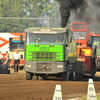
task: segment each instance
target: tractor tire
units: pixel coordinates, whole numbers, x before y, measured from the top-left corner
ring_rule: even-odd
[[[95,74],[91,74],[91,77],[92,79],[95,78]]]
[[[25,73],[25,79],[28,80],[32,80],[32,73],[26,72]]]

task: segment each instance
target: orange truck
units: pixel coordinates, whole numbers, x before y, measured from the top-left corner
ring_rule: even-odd
[[[12,59],[13,54],[15,49],[17,49],[19,52],[21,56],[22,60],[20,63],[20,67],[23,67],[24,65],[24,55],[23,57],[24,53],[24,45],[25,33],[0,33],[0,49],[1,53],[3,56],[3,61],[7,60],[6,59],[6,54],[7,56],[6,50],[9,54],[9,58]],[[24,36],[23,37],[23,42],[22,43],[18,42],[20,41],[20,35]],[[11,60],[10,65],[11,66],[15,65],[14,64],[14,61],[12,60]]]
[[[13,55],[15,53],[15,49],[17,49],[21,56],[21,59],[19,67],[24,67],[24,44],[25,38],[24,36],[21,43],[20,41],[20,37],[12,37],[14,38],[10,38],[9,43],[9,59],[12,59],[10,63],[11,68],[14,64]]]
[[[77,57],[76,70],[76,74],[85,75],[89,75],[93,77],[94,77],[96,72],[95,61],[95,57],[92,57],[92,50],[91,45],[89,48],[88,44],[90,37],[89,31],[88,28],[88,23],[82,22],[73,22],[72,21],[71,26],[70,28],[73,34],[75,41],[77,45]]]

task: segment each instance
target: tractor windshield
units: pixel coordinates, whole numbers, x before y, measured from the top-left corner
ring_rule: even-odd
[[[100,37],[99,36],[95,36],[93,37],[92,48],[94,49],[98,46],[100,46]]]
[[[86,32],[78,32],[74,31],[72,32],[73,34],[74,39],[86,39]]]

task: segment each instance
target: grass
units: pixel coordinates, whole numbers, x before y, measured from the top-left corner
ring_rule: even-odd
[[[100,100],[100,96],[97,96],[97,100]]]
[[[97,96],[97,100],[100,100],[100,96]],[[84,100],[88,100],[86,99],[81,99]]]

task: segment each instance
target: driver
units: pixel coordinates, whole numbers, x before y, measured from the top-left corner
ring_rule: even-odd
[[[78,39],[85,39],[81,34],[81,32],[80,34],[79,32]]]

